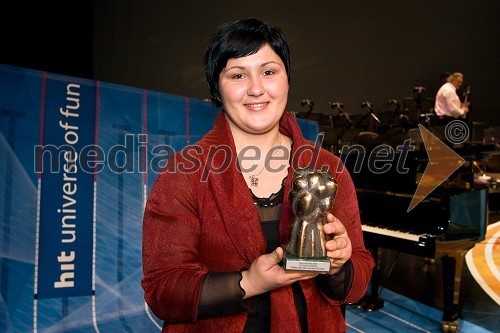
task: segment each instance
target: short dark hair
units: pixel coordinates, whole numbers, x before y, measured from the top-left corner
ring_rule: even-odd
[[[226,65],[229,59],[242,57],[257,53],[267,43],[281,59],[283,61],[289,82],[290,82],[290,53],[288,44],[284,35],[279,27],[272,26],[256,18],[247,18],[220,25],[212,37],[207,48],[204,59],[204,66],[211,99],[212,103],[216,106],[222,105],[219,89],[219,75]]]

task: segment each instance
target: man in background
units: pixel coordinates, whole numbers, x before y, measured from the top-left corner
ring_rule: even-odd
[[[469,111],[469,102],[462,103],[456,91],[462,86],[463,80],[463,73],[455,72],[449,76],[447,82],[441,86],[437,93],[435,100],[435,112],[437,116],[442,117],[450,117],[457,118],[459,117],[464,118]]]

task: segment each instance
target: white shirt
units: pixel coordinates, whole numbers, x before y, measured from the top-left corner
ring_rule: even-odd
[[[458,95],[457,95],[455,86],[451,83],[447,81],[438,91],[435,100],[435,111],[438,116],[450,116],[456,118],[465,116],[465,111],[461,108],[462,104]]]

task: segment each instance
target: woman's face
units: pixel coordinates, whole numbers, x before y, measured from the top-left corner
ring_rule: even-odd
[[[242,131],[253,134],[266,133],[277,126],[286,106],[289,86],[287,74],[283,61],[272,49],[269,45],[265,44],[257,53],[243,57],[229,59],[225,67],[221,72],[219,78],[219,89],[223,105],[230,121]]]

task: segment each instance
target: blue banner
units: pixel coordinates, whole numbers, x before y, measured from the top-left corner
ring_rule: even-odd
[[[42,171],[38,258],[38,298],[45,298],[92,295],[92,268],[93,222],[92,218],[93,188],[93,173],[82,170],[86,163],[82,154],[83,148],[94,144],[95,130],[95,86],[81,80],[53,76],[49,75],[46,80],[46,89],[43,119],[43,146],[35,152],[43,157],[37,171]]]

